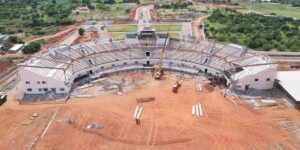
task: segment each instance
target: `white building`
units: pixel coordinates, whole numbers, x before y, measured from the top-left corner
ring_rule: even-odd
[[[300,71],[279,71],[277,77],[276,76],[277,81],[277,85],[295,105],[296,107],[300,107]]]
[[[7,51],[10,53],[16,53],[24,47],[24,44],[15,44],[15,45]]]
[[[167,48],[164,53],[163,68],[167,70],[174,70],[196,75],[202,73],[204,73],[221,78],[227,79],[227,84],[233,88],[240,90],[255,89],[269,89],[273,87],[274,80],[277,70],[277,65],[272,61],[270,57],[263,55],[250,53],[248,50],[240,46],[232,44],[226,45],[217,45],[189,37],[181,40],[167,39],[166,36],[158,36],[151,38],[139,38],[135,35],[130,38],[125,36],[125,39],[108,41],[104,40],[96,40],[87,42],[72,46],[63,45],[49,49],[48,53],[39,56],[35,56],[30,60],[19,65],[19,72],[24,93],[29,94],[39,94],[48,92],[63,93],[68,93],[72,88],[73,82],[81,77],[86,76],[93,78],[101,77],[103,75],[115,72],[130,70],[145,69],[153,69],[158,62],[164,43],[167,43]]]
[[[236,57],[236,61],[232,61],[232,65],[237,66],[232,70],[228,70],[227,78],[228,82],[229,83],[234,84],[235,88],[239,90],[257,89],[260,90],[265,89],[269,89],[273,88],[275,79],[277,74],[277,64],[275,64],[269,56],[265,55],[259,55],[257,56],[253,54],[247,53],[245,53],[243,57],[240,57],[242,53],[237,53],[236,53],[232,55],[232,57]],[[243,51],[241,47],[236,45],[230,44],[231,46],[231,50],[232,50],[234,46],[236,49],[241,49],[241,52]],[[227,51],[231,51],[226,49],[225,49]]]
[[[65,93],[69,92],[70,88],[65,84],[64,79],[64,74],[62,70],[49,69],[41,68],[27,68],[25,69],[21,69],[19,73],[20,73],[22,81],[22,85],[25,94],[42,94],[48,92],[61,93]]]

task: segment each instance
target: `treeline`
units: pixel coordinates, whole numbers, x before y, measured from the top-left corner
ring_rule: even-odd
[[[189,6],[193,4],[190,2],[172,2],[174,3],[159,4],[155,4],[154,7],[156,9],[162,8],[167,9],[185,9]]]
[[[283,4],[291,4],[295,7],[300,7],[300,0],[272,0],[272,2],[275,2]]]
[[[116,0],[98,0],[95,2],[105,4],[114,4],[118,2],[119,3],[140,3],[140,0],[124,0],[120,1]]]
[[[55,0],[50,1],[42,0],[21,0],[17,1],[13,0],[5,0],[0,3],[0,23],[2,19],[4,23],[5,22],[10,22],[7,24],[12,25],[18,25],[22,24],[24,26],[28,26],[32,27],[37,26],[44,26],[62,24],[70,24],[74,23],[74,21],[68,18],[72,11],[72,10],[75,6],[71,4],[56,4]]]
[[[207,38],[216,40],[222,42],[227,42],[236,43],[248,46],[250,48],[268,51],[272,49],[276,49],[282,51],[300,51],[300,33],[299,28],[300,24],[300,20],[295,20],[291,18],[283,17],[267,17],[262,15],[251,13],[247,14],[239,13],[234,10],[227,9],[223,10],[218,9],[213,11],[212,15],[208,19],[209,23],[206,24],[205,31]]]
[[[209,3],[232,3],[232,0],[197,0],[198,2]]]

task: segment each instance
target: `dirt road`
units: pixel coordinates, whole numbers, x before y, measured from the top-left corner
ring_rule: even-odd
[[[28,43],[40,40],[45,40],[47,41],[52,39],[59,38],[64,35],[69,33],[77,29],[77,26],[73,26],[65,30],[59,32],[53,35],[42,36],[42,37],[37,38],[27,41],[26,42]]]
[[[208,15],[205,16],[202,16],[197,18],[193,21],[192,22],[192,27],[194,32],[194,36],[197,38],[202,39],[200,40],[205,40],[204,25],[202,29],[199,28],[199,25],[202,24],[203,20],[204,19],[210,16]]]

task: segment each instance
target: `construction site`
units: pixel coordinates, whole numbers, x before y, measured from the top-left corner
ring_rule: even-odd
[[[195,76],[172,72],[164,72],[164,80],[154,80],[149,71],[135,71],[131,72],[114,74],[100,81],[92,83],[92,85],[75,89],[67,103],[51,102],[39,102],[28,105],[19,105],[14,97],[9,97],[10,99],[1,110],[0,125],[1,129],[0,140],[0,149],[111,149],[141,149],[145,148],[156,149],[223,149],[225,146],[230,149],[297,149],[299,145],[299,112],[295,109],[279,94],[275,97],[268,95],[271,97],[256,97],[252,99],[248,96],[222,95],[222,87],[212,85],[205,76]],[[179,81],[181,85],[176,94],[172,92],[172,87],[175,81]],[[268,103],[267,98],[275,100],[276,105]],[[13,95],[18,91],[12,90],[9,95]],[[136,122],[137,116],[140,121]],[[78,97],[73,95],[83,95]]]
[[[198,26],[200,22],[185,22],[181,24],[178,38],[171,37],[171,30],[173,23],[166,18],[167,31],[159,32],[150,26],[157,20],[152,7],[144,6],[135,9],[135,20],[137,24],[137,32],[124,33],[124,37],[113,39],[108,29],[101,29],[105,23],[98,23],[87,28],[96,31],[77,38],[68,39],[68,44],[62,43],[48,47],[43,51],[30,56],[27,60],[18,63],[14,72],[7,71],[1,74],[14,74],[17,78],[10,82],[8,86],[1,90],[1,95],[5,95],[5,103],[0,108],[0,149],[18,150],[23,149],[35,149],[39,150],[50,149],[181,149],[287,149],[296,150],[300,148],[300,118],[299,107],[300,97],[297,85],[299,72],[287,73],[280,71],[290,69],[288,63],[294,64],[288,60],[281,64],[276,60],[283,55],[261,53],[236,44],[221,44],[205,39],[203,29],[197,29],[197,37],[191,35],[193,26]],[[0,96],[1,103],[4,96]]]

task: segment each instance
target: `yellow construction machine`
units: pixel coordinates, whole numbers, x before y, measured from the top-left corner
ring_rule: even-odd
[[[162,75],[162,66],[164,54],[165,49],[166,49],[169,38],[169,34],[172,24],[172,22],[169,26],[166,39],[164,45],[163,49],[160,55],[160,59],[158,63],[155,67],[154,78],[157,79],[161,79]]]
[[[163,51],[160,56],[160,58],[159,63],[155,66],[155,70],[154,77],[156,79],[160,79],[162,76],[162,65],[163,55]]]

